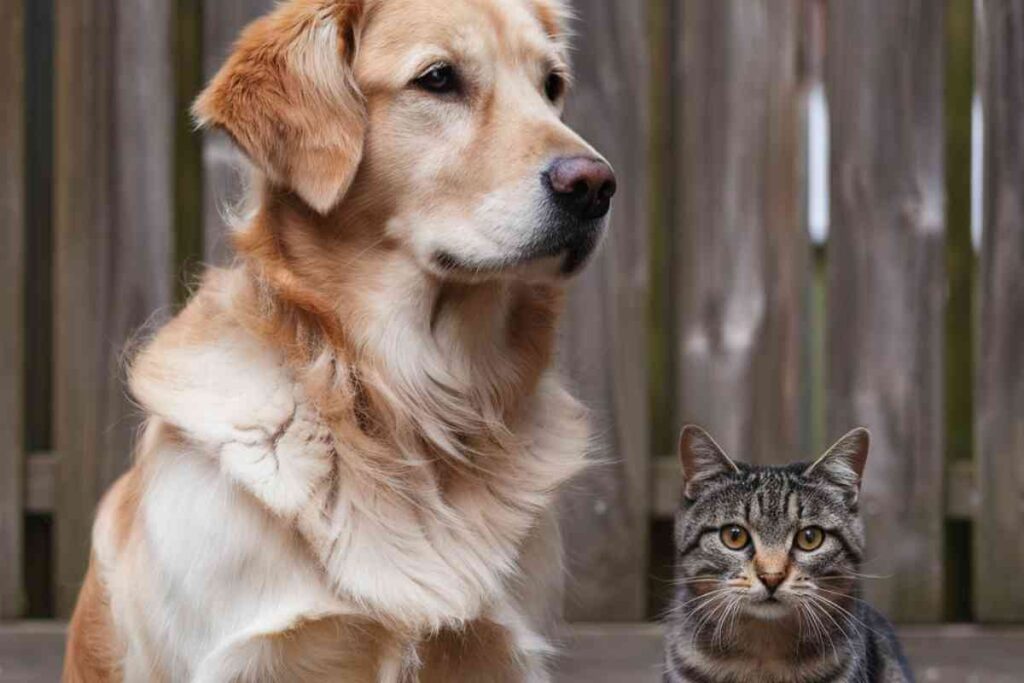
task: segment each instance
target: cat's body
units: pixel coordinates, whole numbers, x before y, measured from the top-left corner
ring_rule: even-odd
[[[668,617],[665,647],[667,683],[901,683],[914,680],[892,628],[885,618],[860,598],[859,567],[864,546],[863,527],[857,511],[860,476],[867,455],[868,437],[864,429],[851,432],[813,465],[799,464],[777,467],[759,467],[733,463],[705,433],[693,427],[684,430],[680,446],[685,485],[684,499],[676,523],[678,593]]]

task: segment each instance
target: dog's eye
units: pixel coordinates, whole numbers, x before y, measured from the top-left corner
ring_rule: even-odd
[[[545,94],[550,101],[555,102],[559,100],[563,95],[566,89],[566,79],[561,73],[554,71],[547,76],[544,86]]]
[[[431,66],[424,74],[417,78],[414,82],[417,86],[432,93],[443,94],[454,92],[458,89],[458,77],[455,69],[452,65],[445,63],[439,63]]]

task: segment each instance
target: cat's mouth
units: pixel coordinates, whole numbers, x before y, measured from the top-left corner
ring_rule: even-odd
[[[791,613],[791,607],[776,595],[772,595],[758,599],[750,600],[746,606],[746,611],[752,616],[758,619],[769,621],[783,618],[787,616]]]

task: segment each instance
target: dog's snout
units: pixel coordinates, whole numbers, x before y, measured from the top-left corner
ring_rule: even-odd
[[[611,199],[617,190],[617,183],[614,173],[608,164],[598,159],[587,157],[560,158],[550,166],[545,175],[556,201],[567,210],[580,218],[589,220],[603,217],[608,213]]]

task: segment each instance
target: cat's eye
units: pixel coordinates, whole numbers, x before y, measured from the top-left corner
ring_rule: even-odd
[[[459,87],[458,75],[453,65],[441,62],[431,66],[430,68],[414,81],[415,85],[429,92],[436,94],[447,94],[457,91]]]
[[[818,549],[823,543],[825,539],[825,533],[820,527],[812,526],[800,530],[796,536],[796,544],[798,548],[804,551],[812,551]]]
[[[750,540],[748,531],[740,525],[727,525],[722,528],[720,532],[720,538],[723,544],[728,548],[734,550],[741,550],[747,546]]]

